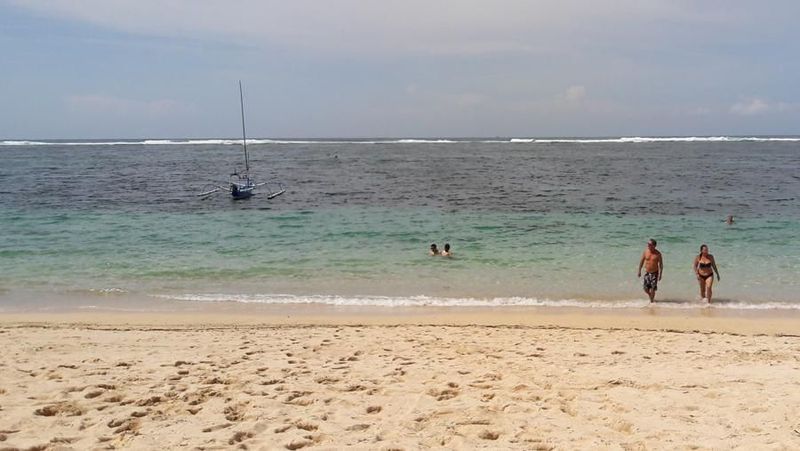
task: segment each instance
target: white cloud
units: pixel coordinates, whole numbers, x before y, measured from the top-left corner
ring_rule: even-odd
[[[662,23],[668,19],[687,21],[719,20],[715,11],[699,11],[691,5],[667,0],[614,0],[585,2],[580,0],[501,0],[490,2],[479,0],[328,0],[324,1],[308,0],[279,1],[275,0],[241,0],[232,2],[180,0],[11,0],[19,6],[43,14],[81,21],[114,30],[143,35],[232,41],[247,45],[277,45],[292,48],[344,52],[395,52],[467,55],[505,53],[525,54],[566,50],[580,41],[591,44],[612,30],[627,39],[634,30],[647,30],[648,24]]]
[[[742,116],[754,116],[768,114],[797,112],[800,108],[800,104],[778,101],[772,102],[759,97],[754,97],[742,100],[732,105],[729,109],[729,113]]]
[[[689,108],[685,110],[685,113],[691,116],[708,116],[714,113],[714,111],[712,108],[705,106],[694,106]]]
[[[6,0],[17,8],[55,19],[31,23],[64,24],[39,30],[31,48],[72,49],[71,57],[100,63],[109,59],[107,46],[91,45],[75,49],[72,41],[62,46],[56,41],[77,28],[80,36],[94,36],[120,43],[111,60],[130,56],[131,65],[153,64],[147,71],[86,71],[80,85],[68,80],[50,98],[86,122],[119,124],[120,133],[140,120],[140,130],[161,130],[176,123],[162,118],[192,109],[170,99],[182,90],[170,89],[160,81],[192,79],[194,94],[180,98],[197,105],[194,117],[216,125],[221,96],[214,93],[220,80],[255,79],[249,103],[262,105],[262,134],[332,136],[413,133],[415,129],[435,135],[450,129],[466,134],[526,133],[528,129],[573,134],[642,129],[639,133],[729,124],[735,114],[744,118],[784,111],[798,112],[798,105],[771,101],[796,95],[789,74],[794,73],[797,29],[794,23],[800,3],[778,0],[765,9],[748,0],[697,2],[693,0],[312,0],[79,0]],[[95,86],[82,94],[65,97],[76,86]],[[141,82],[103,80],[110,75],[125,78],[142,77]],[[150,59],[141,49],[158,48],[158,58]],[[348,109],[326,109],[326,105],[338,105],[347,98]],[[308,111],[318,111],[316,123],[307,121]],[[28,72],[40,67],[36,64],[19,65]],[[754,91],[762,97],[736,97]],[[114,85],[113,97],[101,92]],[[165,52],[161,45],[177,47]]]
[[[453,98],[455,105],[461,108],[471,108],[479,106],[486,102],[487,100],[486,96],[476,93],[462,93],[457,95]]]
[[[564,95],[564,100],[569,103],[577,103],[581,101],[585,98],[586,94],[586,88],[581,85],[575,85],[569,87],[566,91]]]
[[[751,98],[751,99],[740,101],[731,106],[730,111],[733,114],[747,116],[752,116],[767,113],[771,108],[769,104],[764,100],[760,98]]]

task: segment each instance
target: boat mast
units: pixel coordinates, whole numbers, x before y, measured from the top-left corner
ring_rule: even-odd
[[[242,85],[241,80],[239,80],[240,100],[241,113],[242,123],[243,146],[245,159],[246,171],[244,172],[249,173],[249,161],[246,143],[245,117],[244,113],[243,102],[243,98]]]

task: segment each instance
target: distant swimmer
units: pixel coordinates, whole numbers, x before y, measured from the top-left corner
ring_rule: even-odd
[[[442,251],[440,255],[446,257],[452,257],[452,254],[450,250],[450,244],[448,243],[447,242],[444,246],[444,250]]]
[[[693,268],[700,286],[700,295],[703,301],[711,304],[712,296],[712,289],[714,276],[715,272],[719,282],[720,276],[715,261],[714,256],[708,253],[708,245],[702,244],[700,248],[700,254],[694,259]]]
[[[647,247],[643,253],[638,268],[638,277],[642,277],[642,267],[644,266],[646,272],[643,279],[643,289],[649,295],[650,302],[654,302],[658,283],[661,279],[663,274],[663,258],[661,253],[656,248],[656,240],[650,239],[647,244]]]
[[[431,243],[429,254],[431,256],[435,256],[442,255],[434,242],[432,245]]]
[[[727,225],[731,225],[735,222],[734,217],[733,215],[728,215],[725,220],[725,222]]]

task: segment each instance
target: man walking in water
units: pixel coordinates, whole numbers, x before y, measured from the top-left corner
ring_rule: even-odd
[[[642,277],[642,266],[646,270],[643,281],[643,289],[649,295],[650,302],[654,302],[658,283],[661,279],[663,272],[663,261],[662,254],[656,248],[656,240],[650,238],[647,248],[643,253],[638,268],[638,277]]]

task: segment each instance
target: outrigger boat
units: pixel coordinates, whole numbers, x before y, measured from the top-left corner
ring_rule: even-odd
[[[256,194],[256,189],[263,186],[266,190],[266,199],[272,199],[282,194],[286,191],[282,183],[274,180],[265,182],[256,183],[255,179],[249,175],[249,156],[247,151],[245,121],[243,102],[243,94],[241,81],[239,81],[240,101],[242,124],[242,131],[243,135],[242,144],[245,162],[245,170],[241,172],[237,170],[231,173],[229,182],[226,184],[212,184],[208,185],[206,190],[199,194],[200,197],[207,197],[215,193],[228,191],[234,200],[246,199]]]

